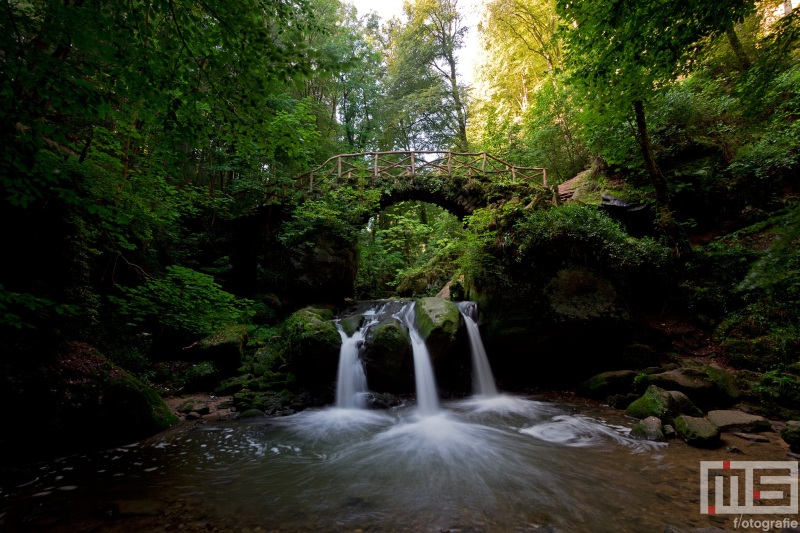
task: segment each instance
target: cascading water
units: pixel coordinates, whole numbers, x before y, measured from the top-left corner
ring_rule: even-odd
[[[359,355],[368,328],[376,322],[374,309],[365,314],[365,323],[349,338],[338,320],[336,326],[342,339],[337,377],[336,396],[336,408],[364,408],[364,395],[367,391],[367,381],[362,362]]]
[[[420,415],[427,416],[436,414],[440,411],[437,388],[428,350],[415,325],[415,306],[413,302],[405,306],[399,313],[398,317],[408,328],[411,341],[414,364],[418,411]]]
[[[496,397],[498,393],[494,379],[488,359],[476,321],[477,309],[477,304],[474,302],[461,302],[457,305],[464,319],[470,342],[473,367],[473,384],[474,392],[477,396],[486,397]]]

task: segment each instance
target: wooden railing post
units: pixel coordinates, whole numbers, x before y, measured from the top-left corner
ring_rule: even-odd
[[[341,155],[337,157],[337,181],[341,181],[342,167],[342,157]]]
[[[483,156],[481,172],[483,174],[485,174],[485,171],[487,156],[486,152],[483,152]]]
[[[548,169],[544,168],[542,170],[543,182],[543,184],[546,188],[548,185],[547,174],[547,170]]]
[[[373,180],[373,184],[374,184],[378,177],[379,172],[378,167],[378,155],[377,151],[374,155],[374,159]]]
[[[415,174],[415,162],[414,151],[410,151],[411,173],[412,178]]]

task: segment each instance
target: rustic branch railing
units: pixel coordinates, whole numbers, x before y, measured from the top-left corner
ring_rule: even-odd
[[[527,181],[547,187],[547,173],[545,168],[515,166],[484,152],[478,153],[458,153],[447,151],[389,151],[338,155],[331,158],[315,169],[300,176],[301,183],[304,188],[307,179],[308,192],[313,192],[315,181],[324,180],[333,180],[337,182],[346,182],[359,177],[370,177],[374,183],[378,178],[413,178],[423,175],[435,177],[477,176],[505,178],[513,181]]]

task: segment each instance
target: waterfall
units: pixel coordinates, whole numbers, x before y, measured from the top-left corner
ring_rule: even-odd
[[[439,412],[439,405],[438,394],[429,352],[415,325],[415,304],[411,303],[405,306],[399,313],[398,317],[408,328],[411,339],[415,376],[418,414],[425,416],[432,415]]]
[[[369,318],[365,318],[365,322],[350,338],[337,320],[336,325],[342,339],[337,377],[336,394],[336,408],[364,408],[364,394],[368,391],[366,375],[359,354],[367,330],[376,320],[373,313]]]
[[[477,315],[477,304],[474,302],[460,302],[458,306],[464,319],[470,341],[473,367],[473,383],[474,393],[479,396],[486,397],[493,397],[498,395],[498,393],[492,372],[476,321]]]

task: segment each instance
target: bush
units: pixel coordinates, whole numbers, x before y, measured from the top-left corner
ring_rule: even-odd
[[[174,265],[167,267],[167,275],[163,278],[151,278],[141,285],[133,288],[122,288],[125,298],[112,297],[112,301],[119,307],[121,313],[128,316],[134,323],[141,323],[148,319],[180,331],[186,331],[200,335],[209,335],[226,325],[240,323],[249,318],[252,301],[244,299],[237,299],[234,295],[222,290],[213,277],[181,266]]]

